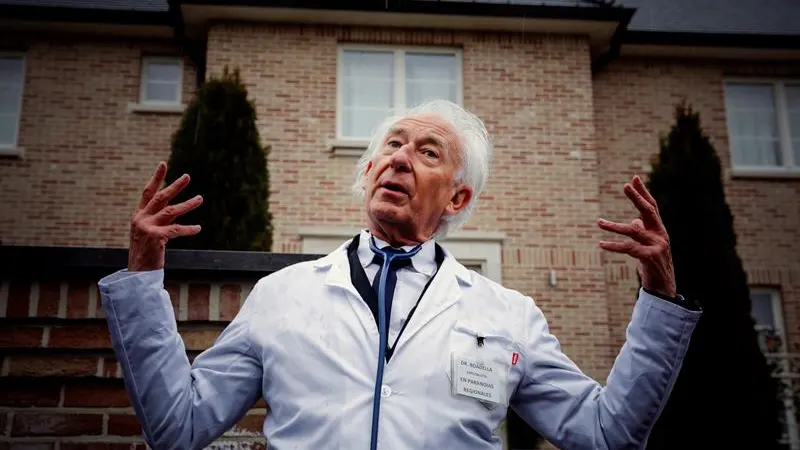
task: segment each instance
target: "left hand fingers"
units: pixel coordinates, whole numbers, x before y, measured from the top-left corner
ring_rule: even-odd
[[[634,185],[637,181],[634,181],[634,184],[626,183],[624,187],[624,191],[627,197],[632,201],[639,211],[640,211],[643,223],[649,228],[653,228],[661,231],[662,225],[660,217],[656,206],[654,203],[650,203]]]
[[[638,259],[642,259],[645,257],[646,247],[638,242],[632,241],[615,242],[613,241],[600,241],[599,245],[602,249],[616,253],[626,254]]]
[[[659,242],[650,245],[631,240],[619,242],[611,241],[599,241],[600,248],[616,253],[620,253],[628,255],[637,259],[646,264],[651,264],[662,259],[664,255],[664,244]]]
[[[653,240],[653,239],[645,228],[641,220],[639,219],[634,220],[630,225],[613,222],[602,219],[597,221],[599,227],[604,230],[609,231],[630,237],[640,243],[645,244],[650,244]]]
[[[648,203],[652,204],[658,212],[658,206],[656,201],[648,190],[639,176],[638,175],[633,178],[633,185],[637,190],[645,199]]]

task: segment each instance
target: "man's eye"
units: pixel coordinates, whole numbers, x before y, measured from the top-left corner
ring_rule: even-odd
[[[402,146],[402,145],[399,141],[395,140],[392,140],[388,142],[388,145],[391,147],[398,148]]]
[[[438,154],[434,151],[429,149],[424,149],[423,152],[424,155],[431,158],[438,158]]]

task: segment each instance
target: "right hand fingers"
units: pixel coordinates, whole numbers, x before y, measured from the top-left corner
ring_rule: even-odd
[[[166,187],[155,194],[146,206],[144,210],[146,214],[155,214],[165,207],[167,204],[189,184],[190,178],[188,174],[184,174],[167,187]]]
[[[154,220],[156,224],[170,224],[178,217],[187,213],[195,209],[201,205],[203,201],[202,196],[198,195],[179,204],[172,205],[168,205],[155,215]]]
[[[201,231],[201,225],[187,225],[171,224],[168,225],[156,227],[156,233],[163,238],[170,239],[177,238],[175,237],[189,236],[197,234]]]
[[[152,199],[155,195],[163,181],[166,174],[166,165],[163,161],[158,164],[156,171],[147,184],[144,189],[136,210],[138,211],[143,209]]]

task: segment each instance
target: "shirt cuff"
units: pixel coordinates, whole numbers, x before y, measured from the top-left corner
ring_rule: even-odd
[[[109,287],[117,283],[123,282],[132,278],[140,278],[144,277],[146,278],[159,277],[163,275],[163,269],[161,269],[150,271],[130,271],[126,268],[118,271],[106,276],[99,280],[98,284],[101,289]]]
[[[683,295],[677,294],[675,298],[671,298],[662,294],[646,288],[642,287],[642,290],[651,295],[658,298],[672,303],[692,311],[702,311],[701,306],[695,301],[691,299],[686,299]]]

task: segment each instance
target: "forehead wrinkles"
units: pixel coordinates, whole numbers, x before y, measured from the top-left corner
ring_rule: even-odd
[[[449,148],[450,146],[443,134],[438,130],[427,130],[422,133],[413,133],[413,138],[424,143],[429,143],[442,148]],[[411,139],[412,132],[408,129],[412,127],[403,124],[399,124],[390,128],[388,135],[389,137],[394,136],[401,136],[407,139]]]
[[[436,115],[432,114],[422,114],[417,116],[402,119],[390,128],[387,137],[398,136],[408,139],[414,134],[413,138],[417,140],[435,145],[446,150],[449,158],[453,160],[458,166],[462,166],[462,149],[460,147],[460,140],[452,125]],[[422,131],[422,138],[418,137],[419,131]]]

